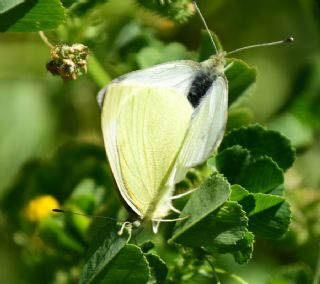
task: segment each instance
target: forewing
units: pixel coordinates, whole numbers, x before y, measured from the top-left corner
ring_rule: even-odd
[[[105,98],[110,87],[114,84],[137,84],[146,85],[154,87],[165,87],[174,88],[183,95],[187,96],[192,82],[197,72],[200,68],[200,64],[196,62],[189,60],[179,60],[157,65],[151,67],[136,71],[131,72],[120,77],[112,81],[104,88],[99,92],[97,98],[98,104],[102,107]]]
[[[136,85],[113,84],[109,87],[108,94],[105,99],[102,120],[103,136],[110,165],[121,194],[129,206],[142,217],[155,209],[163,194],[163,190],[169,179],[188,128],[193,110],[186,98],[173,88],[147,87]]]
[[[182,149],[178,157],[176,166],[177,172],[175,179],[176,182],[183,178],[185,173],[186,169],[200,164],[207,160],[212,153],[222,140],[227,120],[228,96],[228,88],[226,79],[222,76],[218,76],[199,105],[193,113],[189,129]]]

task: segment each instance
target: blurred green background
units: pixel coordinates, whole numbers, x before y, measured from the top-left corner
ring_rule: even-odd
[[[66,83],[46,72],[45,65],[50,59],[50,51],[36,33],[9,33],[0,35],[0,196],[3,211],[0,216],[0,283],[72,283],[70,279],[55,272],[54,280],[45,281],[49,268],[40,270],[41,257],[34,257],[28,262],[28,255],[39,254],[39,247],[30,247],[30,233],[33,229],[23,221],[23,210],[30,200],[40,194],[53,194],[61,204],[67,199],[75,187],[86,179],[89,183],[82,186],[91,188],[90,181],[95,180],[95,187],[103,186],[103,194],[118,202],[107,168],[100,128],[100,113],[95,97],[101,86],[96,83],[99,70],[92,70],[89,62],[89,73],[75,81]],[[297,161],[287,175],[287,195],[292,205],[293,217],[292,228],[285,239],[276,242],[256,240],[253,262],[248,265],[239,266],[229,256],[218,258],[218,263],[227,270],[237,273],[250,283],[292,283],[288,282],[267,282],[276,272],[291,265],[298,266],[303,273],[312,274],[316,268],[320,242],[320,61],[319,43],[320,23],[320,2],[312,0],[255,1],[209,0],[199,0],[198,3],[209,26],[219,37],[226,51],[243,46],[282,39],[292,35],[295,39],[294,43],[282,46],[258,49],[237,53],[237,57],[258,68],[257,84],[242,101],[231,107],[241,110],[246,109],[249,118],[243,123],[258,122],[282,132],[290,138],[297,149]],[[197,14],[184,24],[178,24],[155,15],[133,1],[121,1],[111,0],[81,14],[81,18],[69,18],[65,25],[47,35],[52,43],[69,43],[80,42],[88,45],[91,51],[91,57],[95,56],[111,78],[115,77],[130,71],[170,60],[195,58],[201,41],[202,24]],[[63,257],[63,261],[68,262],[68,257]]]

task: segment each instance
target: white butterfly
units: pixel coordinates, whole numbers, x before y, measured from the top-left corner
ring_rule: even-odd
[[[101,118],[103,135],[107,156],[115,179],[121,195],[129,207],[142,219],[152,220],[153,224],[153,229],[156,233],[160,221],[171,221],[164,219],[171,210],[178,212],[172,205],[174,185],[183,179],[188,169],[206,161],[222,140],[227,120],[228,96],[228,83],[224,74],[225,66],[225,52],[221,52],[201,63],[187,60],[175,61],[158,65],[124,75],[114,80],[99,92],[97,100],[102,110]],[[287,40],[263,45],[271,45],[286,42]],[[250,46],[236,51],[254,47]]]

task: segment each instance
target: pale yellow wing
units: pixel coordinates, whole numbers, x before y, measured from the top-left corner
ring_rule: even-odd
[[[108,90],[104,103],[102,118],[103,132],[108,158],[114,175],[121,194],[130,207],[142,217],[158,217],[153,214],[165,192],[177,157],[183,143],[193,110],[191,105],[186,98],[173,88],[150,87],[134,85],[113,84]]]

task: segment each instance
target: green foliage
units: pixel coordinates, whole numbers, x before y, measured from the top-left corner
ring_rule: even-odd
[[[292,165],[295,158],[295,152],[288,139],[282,135],[278,132],[274,131],[268,131],[259,125],[253,125],[253,126],[241,128],[230,132],[226,137],[220,146],[219,149],[220,152],[225,149],[237,145],[241,146],[244,148],[249,150],[251,155],[253,159],[262,158],[260,157],[268,156],[272,158],[272,160],[278,164],[278,166],[284,170],[288,169]]]
[[[136,257],[137,253],[135,249],[125,249],[125,251],[120,254],[122,250],[126,245],[130,237],[128,230],[124,230],[123,234],[120,237],[117,232],[119,229],[119,227],[113,224],[109,224],[101,229],[93,240],[90,248],[88,254],[89,255],[88,260],[83,270],[81,278],[80,283],[104,283],[105,279],[111,280],[115,277],[117,273],[117,269],[122,266],[125,259],[126,258],[121,255],[132,254],[133,257]],[[116,256],[118,260],[115,260],[114,266],[112,266],[111,262]],[[123,276],[122,272],[120,277]],[[121,269],[125,269],[125,265],[124,267]],[[118,283],[115,281],[114,279],[114,283]]]
[[[137,0],[138,3],[142,6],[150,10],[155,13],[168,18],[177,22],[180,23],[186,22],[190,17],[194,14],[195,10],[190,0],[157,0],[153,1],[145,0]]]
[[[84,253],[85,249],[81,243],[74,239],[72,235],[69,234],[64,225],[63,222],[54,220],[50,218],[46,218],[41,221],[39,225],[39,237],[43,240],[45,244],[64,254],[72,254],[81,255]]]
[[[73,1],[67,0],[63,0],[62,2],[65,7],[68,7],[70,12],[77,16],[82,16],[89,11],[99,5],[107,2],[107,0],[79,0]]]
[[[160,231],[156,236],[151,233],[149,222],[143,223],[141,228],[124,227],[122,234],[118,234],[124,220],[135,220],[135,216],[128,216],[119,201],[111,175],[106,167],[105,151],[101,144],[99,125],[99,111],[95,105],[90,109],[90,99],[84,93],[94,93],[112,78],[129,71],[172,60],[189,59],[203,61],[215,54],[208,33],[203,31],[199,52],[190,51],[193,45],[198,47],[198,38],[191,33],[193,25],[159,29],[157,33],[143,24],[143,17],[152,17],[152,13],[156,14],[179,23],[187,22],[194,13],[191,1],[149,1],[136,0],[137,5],[153,12],[144,14],[139,21],[135,20],[130,10],[122,19],[115,19],[122,10],[122,5],[117,11],[116,1],[94,0],[63,0],[33,1],[5,0],[0,3],[0,31],[19,31],[24,32],[56,29],[60,24],[66,23],[49,36],[59,42],[77,38],[90,47],[88,70],[95,84],[85,78],[62,87],[68,91],[66,95],[58,89],[57,94],[49,96],[57,113],[60,135],[56,142],[58,150],[54,155],[50,152],[47,159],[32,159],[26,163],[2,200],[3,213],[7,220],[6,231],[19,258],[19,263],[29,274],[34,283],[79,283],[118,283],[161,283],[165,284],[182,283],[225,283],[219,279],[225,277],[244,282],[232,272],[224,271],[219,267],[232,271],[236,264],[246,264],[261,250],[264,260],[273,253],[265,250],[265,244],[279,246],[279,254],[274,253],[275,263],[288,262],[291,256],[282,248],[295,245],[292,230],[287,234],[291,220],[300,227],[294,229],[310,233],[303,241],[318,239],[318,199],[308,194],[309,201],[298,208],[290,206],[285,191],[285,172],[294,164],[295,152],[290,141],[279,132],[286,133],[300,150],[311,145],[315,138],[315,130],[319,129],[318,116],[318,69],[320,65],[316,59],[301,72],[292,95],[278,113],[268,123],[274,131],[250,122],[256,121],[252,107],[245,105],[243,100],[256,84],[257,70],[240,59],[230,58],[226,59],[230,109],[226,134],[217,152],[206,164],[190,170],[185,179],[176,188],[180,191],[197,188],[192,195],[175,201],[175,206],[181,209],[184,219],[175,223],[161,224]],[[52,213],[33,221],[27,218],[26,209],[35,198],[44,194],[54,196],[63,209],[85,214],[100,215],[116,219],[91,219],[76,215]],[[310,283],[310,268],[297,265],[284,267],[274,274],[268,283]],[[206,4],[212,8],[204,13],[211,13],[222,4],[218,2]],[[211,33],[219,51],[224,50],[216,34]],[[224,254],[232,255],[234,263],[225,265]],[[73,138],[90,142],[62,144]],[[178,35],[178,28],[190,31],[190,36]],[[153,20],[169,22],[156,16],[148,24],[153,27]],[[291,199],[295,205],[301,196],[297,195]],[[41,277],[39,271],[47,271],[49,266],[50,271]],[[300,217],[292,215],[300,208]],[[92,120],[94,126],[83,125]],[[178,216],[168,216],[172,220]]]
[[[32,32],[44,30],[51,30],[57,28],[61,24],[62,24],[65,18],[65,11],[59,0],[36,0],[19,2],[14,0],[15,1],[7,1],[0,6],[2,8],[3,14],[0,13],[0,32],[8,31],[11,32]]]
[[[305,265],[300,263],[295,263],[297,264],[288,265],[281,268],[276,271],[275,275],[274,275],[268,280],[267,284],[297,284],[312,283],[312,272],[311,272],[309,267]]]
[[[0,14],[2,14],[15,7],[19,5],[25,1],[23,0],[3,0],[0,4]]]
[[[282,237],[284,233],[288,230],[291,215],[289,205],[285,198],[281,196],[284,179],[283,170],[289,167],[293,162],[295,155],[294,151],[287,139],[276,132],[265,129],[258,125],[248,126],[229,132],[219,147],[219,152],[215,158],[215,164],[218,170],[226,176],[230,183],[234,184],[232,188],[231,200],[239,202],[242,206],[249,218],[249,229],[255,234],[261,237],[275,239]]]
[[[229,86],[229,105],[233,104],[239,97],[247,93],[247,92],[254,84],[256,80],[256,69],[250,66],[241,60],[237,59],[227,59],[227,69],[225,73],[228,80]]]
[[[149,253],[144,255],[146,256],[148,262],[151,269],[151,282],[158,283],[163,283],[167,277],[168,272],[168,268],[163,260],[157,255],[153,253]]]

